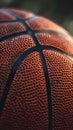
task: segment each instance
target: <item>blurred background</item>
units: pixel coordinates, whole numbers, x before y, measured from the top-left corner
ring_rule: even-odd
[[[66,29],[73,35],[73,0],[66,0],[68,1],[64,0],[0,0],[0,8],[8,8],[6,7],[11,8],[15,8],[27,10],[31,11],[37,14],[37,15],[41,15],[46,17],[47,18],[51,19],[52,20],[58,24],[62,26]]]

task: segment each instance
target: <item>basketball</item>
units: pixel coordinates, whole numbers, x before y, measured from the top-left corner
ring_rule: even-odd
[[[48,19],[41,16],[38,16],[31,12],[22,10],[14,9],[0,9],[0,130],[73,130],[73,41],[71,35],[64,29],[55,23]]]

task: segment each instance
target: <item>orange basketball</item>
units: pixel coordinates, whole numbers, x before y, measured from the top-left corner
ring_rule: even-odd
[[[73,130],[73,43],[72,38],[68,33],[68,32],[61,27],[49,20],[41,16],[36,16],[35,14],[25,11],[18,10],[12,9],[0,9],[0,130]]]

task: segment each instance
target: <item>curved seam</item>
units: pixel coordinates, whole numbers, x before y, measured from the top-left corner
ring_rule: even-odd
[[[0,42],[3,42],[1,41],[6,40],[10,38],[14,38],[16,36],[22,35],[26,33],[27,31],[27,34],[31,34],[32,35],[31,31],[32,32],[33,31],[33,34],[38,33],[45,33],[58,35],[60,34],[54,31],[49,30],[31,30],[33,29],[29,30],[28,28],[28,30],[20,32],[17,32],[12,34],[6,35],[2,37],[0,37]]]
[[[2,11],[6,14],[8,14],[16,18],[16,20],[22,19],[21,20],[25,21],[33,19],[37,17],[37,15],[33,14],[31,14],[33,15],[27,18],[22,18],[15,14],[11,11],[7,9],[2,9]]]
[[[0,21],[0,23],[8,23],[15,22],[19,22],[19,20],[15,19],[17,20],[4,20]],[[30,16],[29,18],[24,18],[21,20],[25,21],[33,19],[37,17],[38,16],[32,15],[34,16]]]
[[[73,57],[69,55],[65,52],[61,50],[58,48],[51,46],[45,45],[41,45],[42,49],[55,50],[55,51],[60,53],[66,57],[71,60],[73,60]]]
[[[8,93],[9,92],[12,81],[17,70],[23,59],[29,54],[36,50],[36,48],[34,47],[32,48],[31,48],[22,53],[18,58],[14,64],[12,68],[6,83],[6,85],[1,99],[0,106],[0,115],[1,117],[2,113],[5,103]]]
[[[3,36],[5,37],[0,37],[0,42],[2,42],[6,40],[8,40],[12,38],[16,38],[14,37],[19,36],[26,34],[28,34],[27,31],[23,31],[23,32],[14,33],[9,35]]]

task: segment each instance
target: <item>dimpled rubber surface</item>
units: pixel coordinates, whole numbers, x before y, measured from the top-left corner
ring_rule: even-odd
[[[11,9],[1,9],[0,12],[0,130],[73,130],[73,43],[72,38],[68,33],[67,31],[62,28],[51,21],[44,18],[40,16],[35,16],[33,13],[26,11]]]

